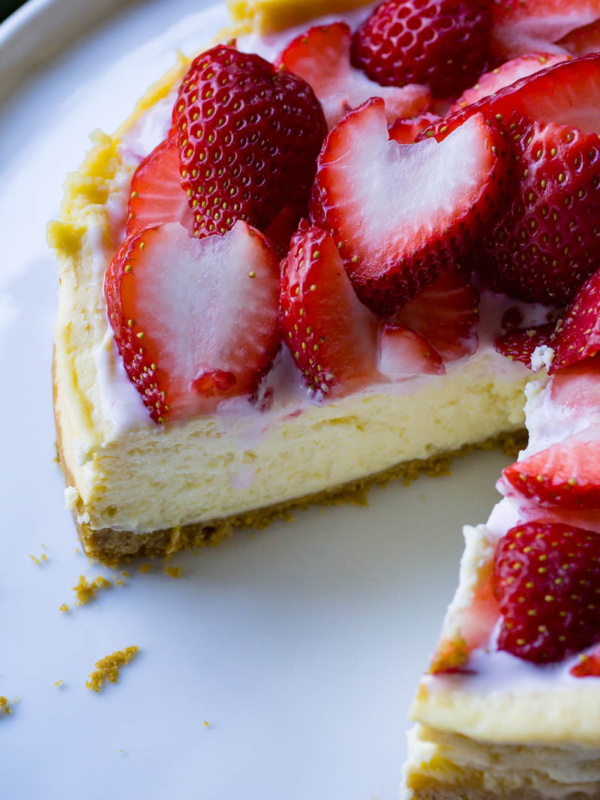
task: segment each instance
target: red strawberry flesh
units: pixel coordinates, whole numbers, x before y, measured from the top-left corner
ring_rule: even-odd
[[[559,370],[595,355],[600,349],[600,272],[596,272],[580,288],[561,323],[557,326],[556,340],[554,344],[555,355],[549,373],[554,373]]]
[[[567,509],[600,509],[600,437],[592,431],[584,431],[574,435],[506,468],[503,473],[504,477],[519,493],[543,506],[557,506]]]
[[[402,87],[384,87],[372,81],[360,70],[353,67],[350,62],[351,31],[346,23],[339,22],[328,25],[314,27],[294,39],[285,49],[275,63],[300,76],[309,83],[322,105],[330,129],[351,109],[357,107],[371,97],[377,96],[384,99],[387,119],[391,122],[400,117],[413,117],[424,112],[430,103],[430,91],[427,86],[414,84]]]
[[[389,313],[397,310],[435,280],[442,271],[455,266],[506,200],[504,195],[510,164],[503,137],[480,116],[469,121],[439,143],[430,140],[410,145],[400,145],[389,138],[382,100],[372,99],[345,117],[330,134],[319,158],[311,212],[314,219],[331,231],[359,297],[377,313]]]
[[[570,56],[563,54],[535,53],[526,55],[507,61],[491,71],[480,76],[475,85],[465,91],[450,109],[450,113],[457,111],[497,92],[503,88],[544,69],[567,60]]]
[[[446,373],[441,356],[424,338],[417,333],[403,326],[392,324],[385,324],[381,327],[380,342],[379,371],[394,380],[419,375],[442,375]]]
[[[537,664],[557,662],[600,641],[600,535],[583,529],[558,523],[542,523],[530,522],[511,529],[499,542],[494,562],[494,591],[499,602],[502,619],[498,640],[498,649],[507,651],[520,658]]]
[[[140,164],[133,175],[130,191],[126,237],[147,227],[169,222],[178,222],[191,229],[192,219],[187,196],[180,184],[179,151],[175,139],[169,137],[158,145]]]
[[[147,229],[128,238],[116,254],[106,274],[104,288],[109,319],[127,372],[156,423],[213,411],[219,401],[232,396],[252,393],[270,366],[279,345],[278,312],[278,259],[272,247],[260,233],[239,222],[230,233],[197,240],[190,237],[184,228],[174,223]]]
[[[302,225],[292,240],[289,253],[282,265],[281,288],[281,324],[284,340],[309,389],[319,396],[333,397],[361,387],[378,377],[376,365],[377,349],[377,319],[356,297],[332,237],[318,228]]]
[[[548,324],[521,330],[514,330],[504,334],[495,340],[494,346],[497,351],[512,360],[520,362],[531,369],[531,360],[535,350],[542,346],[550,346],[555,328],[555,323],[546,323]]]
[[[445,364],[469,355],[475,352],[478,346],[479,304],[479,294],[472,286],[469,275],[455,271],[446,271],[435,282],[416,297],[394,316],[394,321],[411,329],[421,335],[440,355]]]

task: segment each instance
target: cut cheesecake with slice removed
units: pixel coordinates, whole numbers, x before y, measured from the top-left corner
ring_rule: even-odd
[[[528,385],[527,422],[531,441],[516,463],[505,470],[498,487],[506,495],[493,511],[487,525],[465,529],[466,547],[461,566],[459,587],[444,622],[441,640],[429,674],[423,678],[411,713],[418,726],[409,734],[409,757],[404,798],[435,798],[569,800],[600,797],[600,566],[600,356],[594,356],[556,371],[548,383],[542,381]],[[594,296],[595,315],[600,314],[600,306]]]
[[[373,98],[351,95],[359,106],[334,124],[328,138],[320,101],[305,79],[242,50],[257,48],[256,37],[240,37],[238,47],[218,45],[192,62],[183,61],[143,98],[134,114],[113,137],[101,137],[78,172],[69,177],[60,221],[50,226],[50,240],[59,255],[61,283],[55,353],[55,410],[61,459],[68,486],[66,494],[88,555],[110,562],[131,555],[163,555],[184,547],[216,542],[235,526],[262,525],[293,506],[361,492],[372,480],[437,471],[442,456],[482,442],[508,442],[523,428],[522,390],[532,375],[527,366],[498,354],[492,343],[515,318],[523,325],[546,323],[554,309],[483,291],[464,258],[508,202],[513,156],[501,132],[476,114],[451,134],[404,147],[388,136],[385,98],[377,98],[378,85],[360,73]],[[298,52],[291,33],[282,34],[279,64]],[[343,47],[352,86],[358,85],[344,27]],[[420,100],[403,113],[421,113],[429,88],[409,92]],[[360,21],[354,12],[339,24]],[[358,225],[364,206],[368,225]]]

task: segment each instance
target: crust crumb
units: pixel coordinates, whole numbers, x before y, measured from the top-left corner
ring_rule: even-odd
[[[65,613],[69,611],[69,607],[66,603],[62,603],[60,607],[59,606],[59,611]]]
[[[63,679],[57,680],[54,684],[55,687],[61,687],[59,686],[63,685]]]
[[[139,571],[142,574],[146,574],[150,572],[152,568],[150,563],[145,563],[140,566]]]
[[[130,646],[121,651],[117,651],[97,661],[95,665],[96,669],[90,674],[85,687],[99,693],[106,680],[117,684],[121,667],[128,664],[136,655],[139,648],[136,646]]]
[[[12,713],[12,709],[10,704],[8,698],[4,696],[0,696],[0,713],[7,715]]]
[[[88,582],[84,575],[80,575],[78,583],[76,586],[72,587],[76,593],[78,605],[82,605],[87,604],[92,601],[95,595],[98,590],[110,588],[111,584],[109,581],[102,576],[100,576],[94,581]]]
[[[177,579],[181,577],[181,567],[165,567],[165,573],[172,578]]]
[[[204,725],[207,729],[210,725],[210,723],[208,721],[204,721]]]

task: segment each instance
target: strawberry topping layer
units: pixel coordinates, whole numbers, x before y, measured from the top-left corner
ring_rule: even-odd
[[[556,523],[532,523],[513,527],[500,542],[496,552],[494,567],[494,590],[500,606],[502,621],[498,638],[498,648],[509,652],[525,660],[539,664],[560,661],[570,654],[579,652],[600,640],[600,535],[579,528]]]
[[[593,356],[600,350],[600,273],[596,272],[579,290],[568,309],[564,318],[558,326],[554,344],[555,356],[549,372],[554,373],[561,369]]]

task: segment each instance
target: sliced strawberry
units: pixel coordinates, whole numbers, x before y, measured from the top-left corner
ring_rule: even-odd
[[[174,118],[180,154],[182,187],[187,192],[194,217],[194,233],[199,236],[230,230],[240,218],[262,231],[272,222],[284,206],[308,202],[317,156],[327,130],[322,109],[311,88],[303,79],[289,72],[275,69],[273,65],[256,55],[240,53],[231,46],[218,45],[195,59],[184,79],[174,108]]]
[[[506,62],[489,72],[485,73],[479,77],[476,84],[465,91],[450,109],[450,113],[460,110],[482,99],[491,95],[523,78],[531,75],[541,70],[567,60],[569,56],[565,54],[535,53],[517,57]]]
[[[286,205],[275,218],[266,228],[264,232],[267,237],[273,243],[281,257],[285,257],[289,249],[291,239],[298,227],[299,223],[305,212],[306,208],[306,203],[297,203],[293,205]]]
[[[552,45],[574,29],[592,22],[600,17],[600,3],[596,0],[503,0],[502,3],[493,3],[494,24],[492,34],[492,51],[496,57],[502,60],[537,51],[564,52],[560,45]]]
[[[253,392],[271,364],[279,345],[278,312],[278,257],[265,237],[240,221],[231,232],[198,240],[191,238],[183,227],[174,223],[147,229],[129,236],[116,254],[106,274],[104,286],[108,315],[128,376],[138,391],[155,423],[212,411],[222,399]]]
[[[425,130],[419,135],[419,139],[448,134],[472,115],[482,113],[486,119],[495,119],[509,123],[513,117],[524,117],[541,122],[575,126],[585,133],[600,132],[600,54],[593,54],[581,58],[564,61],[521,79],[499,91],[449,115]]]
[[[309,389],[318,396],[334,396],[363,386],[378,376],[376,364],[378,320],[356,297],[332,237],[318,228],[303,224],[292,240],[289,253],[282,265],[281,290],[281,323],[284,339]]]
[[[580,659],[578,664],[571,668],[570,673],[573,677],[579,678],[590,677],[600,677],[600,647],[596,646],[591,652],[585,654],[581,654]]]
[[[550,370],[551,374],[565,367],[591,357],[600,351],[600,272],[595,272],[581,287],[574,298],[562,322],[558,324],[554,346],[555,354]]]
[[[396,120],[389,128],[389,138],[401,144],[410,144],[414,142],[421,131],[435,123],[441,118],[437,115],[426,111],[425,113],[413,118],[401,118]]]
[[[562,305],[572,298],[580,286],[596,269],[600,258],[600,237],[597,223],[600,210],[600,138],[596,133],[584,134],[576,127],[515,119],[509,126],[515,146],[517,174],[521,179],[517,196],[485,236],[479,267],[485,283],[494,290],[527,301]]]
[[[568,415],[574,415],[580,417],[582,411],[586,412],[587,418],[600,415],[600,354],[561,369],[553,375],[549,385],[550,398],[557,408],[561,408],[561,416]]]
[[[574,30],[558,41],[557,45],[563,48],[572,55],[577,57],[600,51],[600,19]]]
[[[422,336],[439,354],[446,364],[476,352],[478,346],[479,304],[479,293],[472,287],[468,273],[455,271],[445,271],[433,284],[418,295],[393,317],[394,322],[408,327]]]
[[[187,196],[180,184],[179,153],[177,143],[173,138],[167,138],[156,147],[139,165],[132,178],[129,200],[126,237],[148,227],[170,222],[178,222],[184,225],[191,225],[192,220]]]
[[[319,157],[316,182],[311,209],[312,216],[332,232],[354,286],[361,300],[376,312],[389,313],[397,310],[434,281],[442,271],[455,266],[506,200],[504,193],[511,161],[503,137],[480,116],[463,125],[439,144],[433,140],[403,146],[389,139],[382,99],[371,99],[358,109],[350,112],[331,132]]]
[[[560,661],[571,654],[580,652],[600,640],[600,535],[583,529],[558,523],[542,523],[530,522],[511,529],[499,542],[494,562],[494,590],[500,606],[502,620],[497,647],[525,660],[540,664]]]
[[[498,337],[493,344],[496,351],[512,360],[521,362],[531,370],[531,361],[534,351],[541,346],[551,346],[552,338],[556,327],[554,323],[548,323],[540,326],[518,330],[513,330]]]
[[[600,509],[600,437],[592,431],[587,430],[572,436],[506,468],[503,473],[504,477],[518,492],[544,506],[558,506],[571,509]]]
[[[429,105],[431,93],[427,86],[414,84],[402,87],[384,87],[370,80],[362,71],[351,66],[350,59],[351,31],[346,23],[339,22],[328,25],[313,27],[293,40],[274,62],[278,66],[282,66],[300,76],[309,83],[321,103],[330,129],[351,109],[357,107],[372,96],[384,98],[387,119],[391,122],[400,117],[411,117],[423,113]]]
[[[381,373],[395,380],[418,375],[445,375],[445,369],[441,356],[422,336],[403,326],[394,324],[383,324],[380,331],[380,349],[378,366]]]
[[[445,97],[455,95],[471,84],[486,66],[492,19],[491,4],[485,0],[383,0],[354,34],[352,50],[353,61],[373,80],[384,85],[402,86],[408,83],[428,83],[435,96]]]

